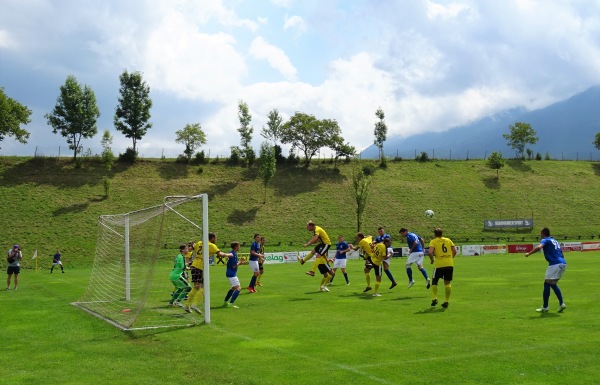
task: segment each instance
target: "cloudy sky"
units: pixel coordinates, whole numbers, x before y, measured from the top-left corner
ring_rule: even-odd
[[[0,0],[0,85],[8,95],[33,110],[32,123],[24,127],[32,134],[26,146],[9,137],[0,143],[2,155],[32,155],[36,148],[45,155],[56,155],[59,145],[68,154],[65,139],[52,133],[43,116],[53,108],[61,86],[70,73],[94,90],[102,114],[98,122],[99,134],[82,145],[100,153],[101,132],[109,128],[115,139],[113,149],[120,153],[132,142],[114,129],[112,123],[118,95],[119,76],[124,70],[141,71],[151,89],[153,126],[138,144],[142,156],[175,156],[184,149],[175,142],[175,132],[189,123],[201,123],[209,142],[203,147],[213,155],[228,155],[230,145],[239,145],[237,104],[240,99],[248,103],[253,119],[255,149],[263,142],[260,133],[269,111],[276,107],[285,118],[299,111],[338,121],[345,139],[361,150],[372,144],[376,109],[385,110],[389,136],[409,137],[416,133],[440,131],[519,105],[533,110],[568,97],[600,83],[600,0],[455,0],[194,0]]]

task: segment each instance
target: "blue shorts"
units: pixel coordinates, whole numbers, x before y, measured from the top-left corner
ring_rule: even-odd
[[[20,272],[20,266],[8,266],[7,273],[9,275],[13,274],[18,275]]]

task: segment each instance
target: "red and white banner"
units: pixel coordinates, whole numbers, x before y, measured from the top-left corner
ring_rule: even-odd
[[[508,252],[511,253],[525,253],[529,252],[533,250],[534,246],[533,244],[517,244],[515,245],[508,245]]]
[[[583,242],[582,245],[582,251],[599,251],[600,249],[600,242]]]

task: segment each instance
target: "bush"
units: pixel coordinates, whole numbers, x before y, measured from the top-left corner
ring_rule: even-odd
[[[384,157],[382,158],[381,159],[381,160],[379,164],[379,168],[384,169],[386,169],[388,165],[387,163],[387,159],[388,158]]]
[[[543,160],[542,159],[542,155],[538,152],[536,155],[535,159],[539,161]]]
[[[551,160],[551,158],[548,152],[546,152],[544,158],[546,160]]]
[[[214,164],[218,164],[220,160],[220,157],[217,155],[215,159],[214,159],[212,163]]]
[[[119,154],[119,161],[121,162],[134,163],[137,159],[138,155],[136,151],[135,151],[131,148],[127,148],[124,154]]]
[[[395,156],[397,157],[394,157],[393,161],[395,162],[399,162],[403,161],[403,158],[399,156]]]
[[[186,155],[181,154],[179,155],[178,155],[176,159],[176,163],[181,163],[185,164],[189,163],[189,161]]]
[[[365,176],[369,176],[374,175],[376,171],[376,167],[374,165],[370,164],[364,164],[362,168],[363,173]]]
[[[236,147],[231,147],[231,154],[227,162],[231,165],[235,165],[239,164],[240,160],[240,150]]]
[[[195,160],[197,164],[208,164],[208,160],[206,157],[204,150],[201,151],[196,153],[195,156]]]
[[[276,163],[279,164],[284,163],[286,159],[283,155],[282,152],[281,146],[277,145],[274,146],[275,151],[275,155]]]
[[[108,198],[110,194],[111,180],[107,177],[106,176],[104,177],[103,178],[104,195],[107,199]]]
[[[252,148],[248,148],[244,150],[245,159],[245,163],[247,166],[251,166],[255,161],[256,159],[256,155],[253,149]]]
[[[416,160],[420,162],[428,162],[430,159],[427,153],[428,152],[423,151],[419,156],[417,156]]]
[[[197,170],[197,174],[200,175],[203,173],[203,167],[201,166],[199,166]]]
[[[290,153],[287,159],[287,163],[292,164],[292,165],[297,164],[300,162],[300,158],[296,156],[293,152],[290,152]]]

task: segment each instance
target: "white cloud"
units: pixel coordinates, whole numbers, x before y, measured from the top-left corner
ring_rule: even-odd
[[[464,11],[469,11],[471,8],[467,4],[451,3],[447,5],[440,4],[430,0],[426,0],[427,15],[429,19],[434,19],[438,18],[445,19],[455,18]]]
[[[0,49],[2,48],[11,49],[16,47],[16,43],[11,36],[8,31],[4,30],[0,30]]]
[[[307,29],[306,24],[303,18],[297,15],[296,15],[289,17],[286,15],[284,19],[284,30],[292,29],[296,31],[297,31],[298,34],[304,33]]]
[[[269,43],[259,36],[254,39],[251,44],[249,50],[251,56],[257,59],[263,60],[267,60],[270,66],[278,71],[288,80],[293,80],[296,76],[297,71],[284,51],[278,47]]]

